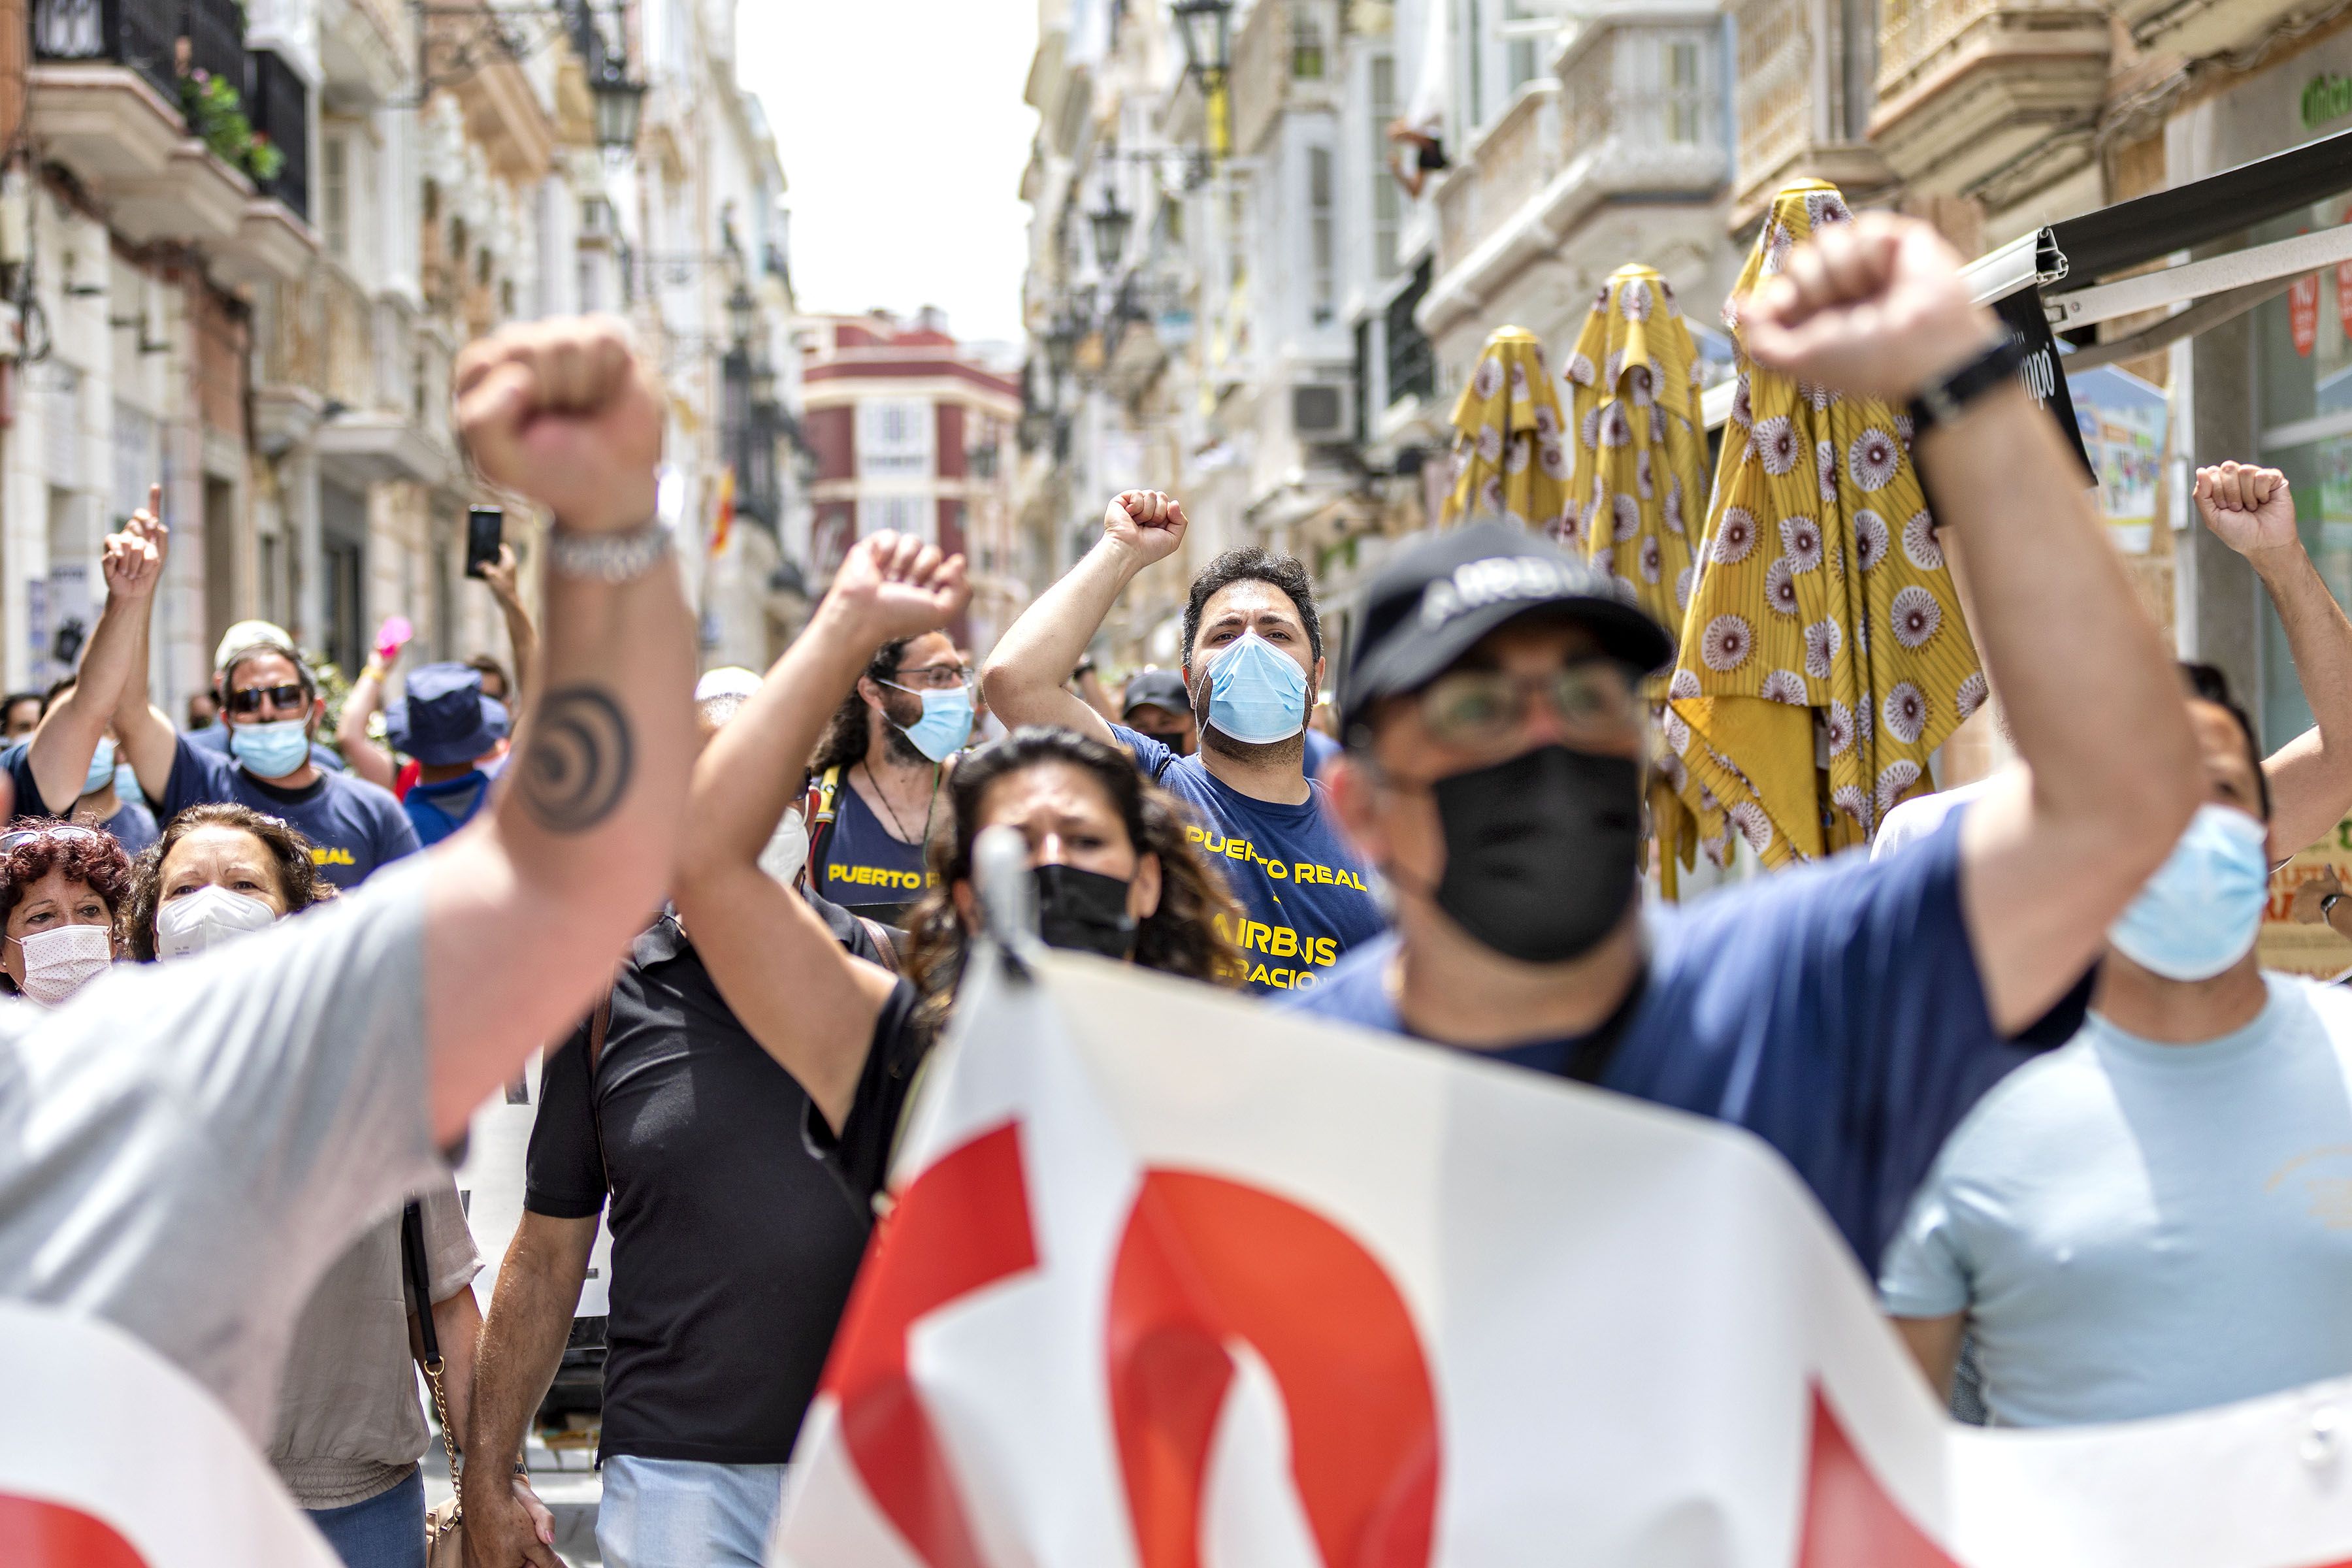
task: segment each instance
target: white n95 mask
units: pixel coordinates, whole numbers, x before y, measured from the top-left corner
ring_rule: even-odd
[[[156,943],[159,958],[174,958],[205,952],[236,936],[268,928],[278,918],[269,905],[257,899],[210,884],[163,904],[156,916]]]
[[[775,832],[759,857],[759,865],[772,879],[788,887],[794,884],[807,862],[810,847],[808,835],[799,809],[796,805],[786,810]]]

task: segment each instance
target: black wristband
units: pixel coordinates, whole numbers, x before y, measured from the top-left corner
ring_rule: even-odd
[[[1912,419],[1914,439],[1937,426],[1957,419],[1969,404],[2013,378],[2025,358],[2021,345],[2013,337],[2005,337],[1949,374],[1930,381],[1909,400],[1908,412]]]

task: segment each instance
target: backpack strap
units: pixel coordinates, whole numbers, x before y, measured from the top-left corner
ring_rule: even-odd
[[[835,764],[812,779],[803,806],[803,820],[808,832],[809,850],[803,872],[807,886],[822,890],[823,876],[818,868],[824,864],[837,813],[842,786],[843,769]]]

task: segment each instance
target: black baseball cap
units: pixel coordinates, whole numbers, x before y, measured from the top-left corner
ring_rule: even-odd
[[[1174,670],[1153,669],[1138,673],[1127,682],[1122,696],[1122,716],[1132,713],[1137,707],[1146,704],[1157,705],[1175,713],[1189,712],[1192,706],[1181,676]]]
[[[1489,518],[1413,544],[1380,573],[1368,591],[1364,621],[1352,644],[1342,686],[1339,718],[1342,733],[1353,730],[1377,699],[1415,691],[1443,673],[1486,635],[1520,616],[1540,611],[1561,613],[1591,627],[1607,654],[1646,674],[1674,658],[1675,643],[1604,570],[1515,523]]]

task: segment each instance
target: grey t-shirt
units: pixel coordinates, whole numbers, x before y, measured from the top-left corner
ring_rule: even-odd
[[[330,1268],[302,1311],[286,1362],[269,1458],[299,1503],[306,1509],[336,1508],[365,1500],[404,1480],[429,1443],[408,1335],[410,1302],[401,1249],[402,1216],[397,1208],[368,1227]],[[416,1194],[421,1213],[430,1300],[443,1301],[466,1288],[481,1267],[454,1179],[444,1173]]]
[[[296,1321],[320,1279],[365,1224],[437,1175],[427,1109],[422,973],[426,864],[417,859],[379,875],[363,889],[236,945],[218,960],[119,966],[54,1012],[22,1004],[0,1011],[0,1295],[109,1320],[142,1339],[214,1393],[258,1445],[272,1429],[278,1384]]]

